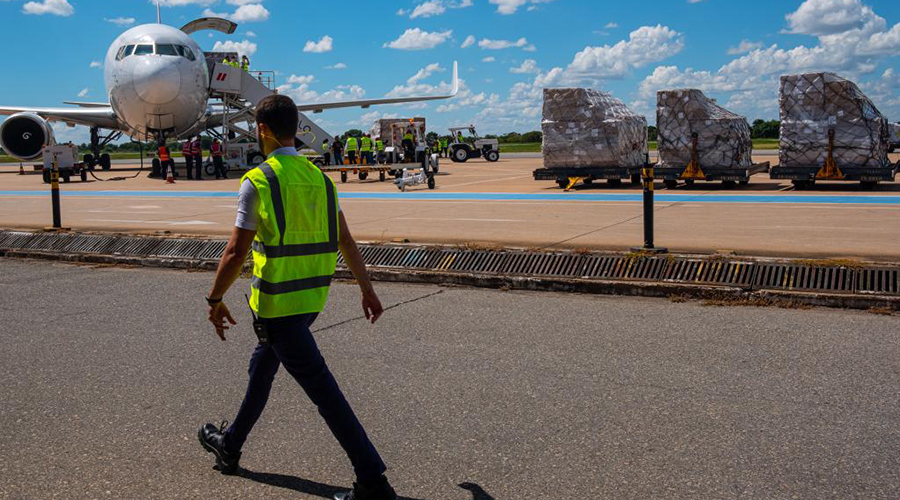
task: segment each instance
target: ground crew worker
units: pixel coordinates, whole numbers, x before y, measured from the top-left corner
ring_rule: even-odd
[[[202,176],[201,173],[203,160],[202,153],[202,146],[201,137],[197,136],[191,144],[191,153],[193,160],[195,169],[196,179],[198,180],[202,180]]]
[[[458,143],[462,143],[464,142],[464,138],[462,133],[463,132],[459,131],[457,133],[457,141]]]
[[[378,136],[375,141],[376,155],[376,163],[380,164],[384,163],[385,159],[385,146],[380,136]]]
[[[185,140],[182,146],[182,151],[186,166],[187,179],[191,180],[193,179],[192,172],[193,161],[192,157],[191,148],[191,142],[190,138]]]
[[[414,156],[415,156],[414,137],[411,126],[409,127],[403,137],[401,144],[404,150],[404,162],[411,162],[415,161]]]
[[[440,139],[441,152],[441,156],[446,158],[448,146],[448,141],[445,137],[444,138]]]
[[[216,179],[222,178],[227,179],[227,173],[224,166],[223,155],[224,157],[224,147],[218,139],[215,139],[211,146],[211,152],[215,174]]]
[[[365,134],[360,140],[361,163],[365,165],[372,165],[372,154],[373,142],[369,134]]]
[[[344,165],[343,158],[343,146],[339,138],[335,137],[332,143],[332,160],[335,165]]]
[[[357,161],[358,143],[356,138],[352,136],[347,137],[345,147],[348,159],[350,165],[356,165]]]
[[[243,56],[242,57],[241,64],[240,66],[243,71],[248,72],[249,72],[250,67],[250,63],[249,58],[245,55]]]
[[[162,178],[167,179],[168,175],[168,168],[171,168],[174,179],[176,176],[174,163],[171,159],[169,150],[165,144],[163,144],[158,148],[158,152],[160,163],[160,167],[162,171]]]
[[[251,358],[247,391],[238,413],[231,426],[218,428],[212,424],[203,425],[198,434],[202,446],[215,456],[219,470],[227,474],[237,473],[242,446],[265,407],[276,371],[281,363],[303,388],[350,459],[357,477],[352,492],[335,495],[336,500],[396,500],[397,496],[384,475],[386,467],[338,386],[317,346],[310,327],[325,305],[339,250],[361,289],[364,316],[373,323],[382,315],[383,309],[369,279],[365,265],[338,204],[336,188],[332,180],[293,148],[299,118],[296,104],[286,95],[270,95],[259,102],[255,116],[261,149],[269,160],[246,173],[241,184],[236,225],[220,262],[212,288],[207,298],[209,319],[220,339],[225,340],[226,321],[232,325],[237,324],[223,301],[223,296],[240,275],[248,252],[252,246],[254,267],[251,288],[250,307],[258,318],[253,329],[260,338]],[[302,202],[284,202],[302,195]],[[302,192],[295,191],[296,186],[304,186]]]
[[[328,166],[331,164],[330,160],[330,156],[331,158],[329,139],[324,139],[322,144],[323,154],[324,165]]]

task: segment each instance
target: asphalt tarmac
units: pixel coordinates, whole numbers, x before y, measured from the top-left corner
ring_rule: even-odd
[[[900,318],[853,311],[726,308],[662,300],[376,284],[385,305],[411,301],[391,310],[373,327],[360,320],[358,293],[351,283],[335,284],[327,310],[314,326],[321,350],[390,468],[389,476],[403,498],[428,500],[629,499],[895,499],[900,488],[900,337]],[[77,267],[53,262],[0,260],[0,282],[7,298],[0,307],[0,498],[71,499],[327,498],[352,482],[350,466],[305,395],[283,371],[277,375],[269,405],[245,447],[240,477],[225,477],[212,470],[212,458],[196,443],[196,430],[203,422],[233,418],[244,389],[247,360],[254,343],[241,293],[248,283],[242,279],[226,300],[240,321],[223,344],[205,320],[204,296],[213,274],[163,270]]]

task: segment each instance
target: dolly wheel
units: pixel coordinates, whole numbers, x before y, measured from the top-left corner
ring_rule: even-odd
[[[347,172],[346,171],[342,171],[341,174],[341,181],[342,183],[346,183],[348,178]]]
[[[667,179],[668,180],[664,180],[664,184],[666,188],[666,189],[673,190],[677,188],[677,180],[673,180]]]
[[[384,170],[381,170],[379,173],[379,180],[380,182],[384,182],[386,179],[386,174]]]
[[[435,189],[435,181],[433,176],[429,176],[427,181],[427,185],[429,189]]]
[[[568,185],[568,180],[566,179],[557,179],[557,183],[558,185],[561,189],[565,189]]]
[[[722,187],[726,189],[733,189],[736,185],[735,181],[723,181],[722,183]]]

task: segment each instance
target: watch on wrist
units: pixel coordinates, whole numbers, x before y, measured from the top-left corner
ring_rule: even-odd
[[[211,298],[207,296],[205,299],[210,306],[215,305],[221,303],[223,299],[222,298],[214,299]]]

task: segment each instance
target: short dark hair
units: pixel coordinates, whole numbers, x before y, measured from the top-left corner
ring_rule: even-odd
[[[261,100],[257,106],[256,115],[256,122],[259,124],[265,124],[272,132],[277,140],[286,140],[295,137],[297,132],[299,121],[299,115],[298,110],[293,100],[289,96],[275,94],[268,96]]]

